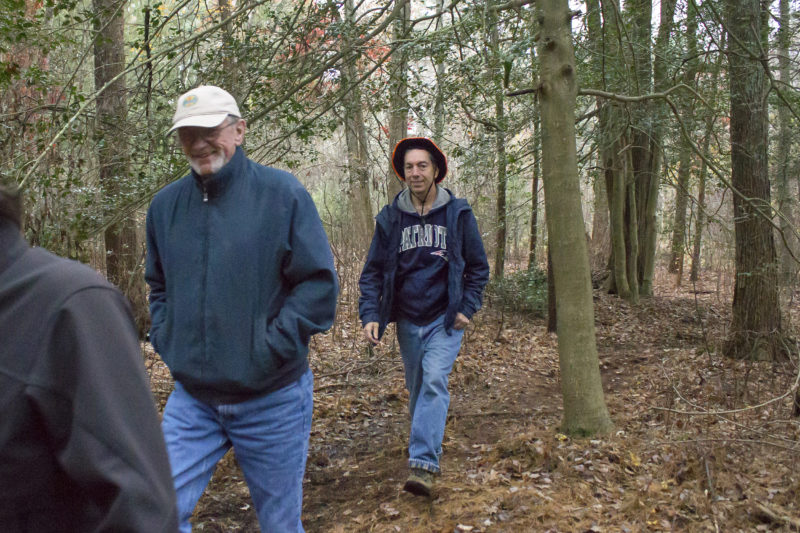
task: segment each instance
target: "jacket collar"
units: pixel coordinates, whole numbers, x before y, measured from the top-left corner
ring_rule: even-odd
[[[28,246],[17,226],[4,220],[0,220],[0,250],[2,250],[2,254],[0,254],[0,275],[27,250]]]
[[[404,212],[411,214],[415,214],[417,213],[412,200],[410,191],[407,187],[397,195],[395,201],[397,208]],[[447,204],[450,200],[452,196],[448,190],[438,186],[436,188],[437,194],[432,205],[429,207],[428,211],[432,211]]]
[[[381,211],[376,218],[376,223],[382,227],[388,234],[392,227],[397,224],[401,211],[398,206],[398,202],[404,191],[400,191],[395,197],[391,204],[386,205]],[[471,209],[466,200],[456,197],[448,188],[440,187],[440,191],[446,192],[449,196],[449,200],[446,205],[448,217],[453,216],[454,221],[462,211]]]
[[[213,197],[220,196],[228,185],[242,170],[246,160],[246,156],[241,146],[237,146],[231,160],[227,163],[216,173],[206,177],[201,177],[192,169],[191,173],[197,186],[202,190],[208,193],[209,197]]]

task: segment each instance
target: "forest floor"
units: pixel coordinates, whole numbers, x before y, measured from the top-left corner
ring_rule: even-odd
[[[313,339],[310,359],[315,375],[315,407],[304,489],[303,523],[308,532],[476,532],[800,531],[800,419],[791,417],[796,364],[730,361],[718,354],[729,321],[730,299],[714,282],[677,288],[663,275],[653,296],[634,307],[600,291],[594,293],[598,349],[607,406],[616,427],[612,433],[588,439],[568,437],[559,432],[562,410],[556,335],[546,332],[546,320],[508,313],[499,302],[488,302],[469,328],[450,380],[451,404],[443,447],[442,468],[433,500],[412,496],[400,490],[406,477],[407,397],[393,331],[388,331],[383,344],[371,352],[364,344],[352,309],[340,308],[336,328]],[[193,517],[196,532],[259,531],[244,479],[231,452],[221,462]],[[163,364],[149,350],[148,365],[156,398],[162,407],[172,386]]]

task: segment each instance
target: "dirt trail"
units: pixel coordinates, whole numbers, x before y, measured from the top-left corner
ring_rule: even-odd
[[[401,492],[406,470],[407,402],[399,356],[390,341],[370,354],[359,340],[356,322],[314,340],[312,362],[316,377],[315,409],[304,492],[304,524],[308,532],[396,531],[400,532],[641,531],[789,531],[799,526],[800,481],[795,468],[800,431],[796,419],[789,420],[790,402],[779,400],[766,409],[729,416],[687,416],[672,411],[696,411],[698,406],[727,408],[781,395],[793,380],[786,369],[757,364],[732,363],[705,352],[706,340],[720,337],[727,322],[726,312],[711,296],[700,302],[689,291],[648,299],[634,309],[611,296],[595,293],[598,346],[608,406],[616,425],[614,434],[590,440],[574,440],[558,433],[561,411],[556,337],[546,332],[544,320],[500,314],[498,309],[487,308],[474,320],[451,376],[451,408],[443,446],[442,473],[431,501]],[[230,453],[222,462],[194,516],[197,531],[259,531],[241,473]],[[154,378],[154,389],[163,402],[170,386]],[[154,377],[164,374],[158,361],[154,361]]]

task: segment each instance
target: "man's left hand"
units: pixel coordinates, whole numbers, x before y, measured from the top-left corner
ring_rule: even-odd
[[[461,330],[465,328],[471,321],[462,313],[458,312],[455,317],[453,328],[457,330]]]

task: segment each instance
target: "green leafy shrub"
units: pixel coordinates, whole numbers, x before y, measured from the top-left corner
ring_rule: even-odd
[[[547,313],[547,276],[545,271],[537,269],[522,270],[508,274],[502,279],[491,280],[486,289],[487,298],[490,304],[503,307],[507,310],[529,314],[539,317],[545,317]]]

